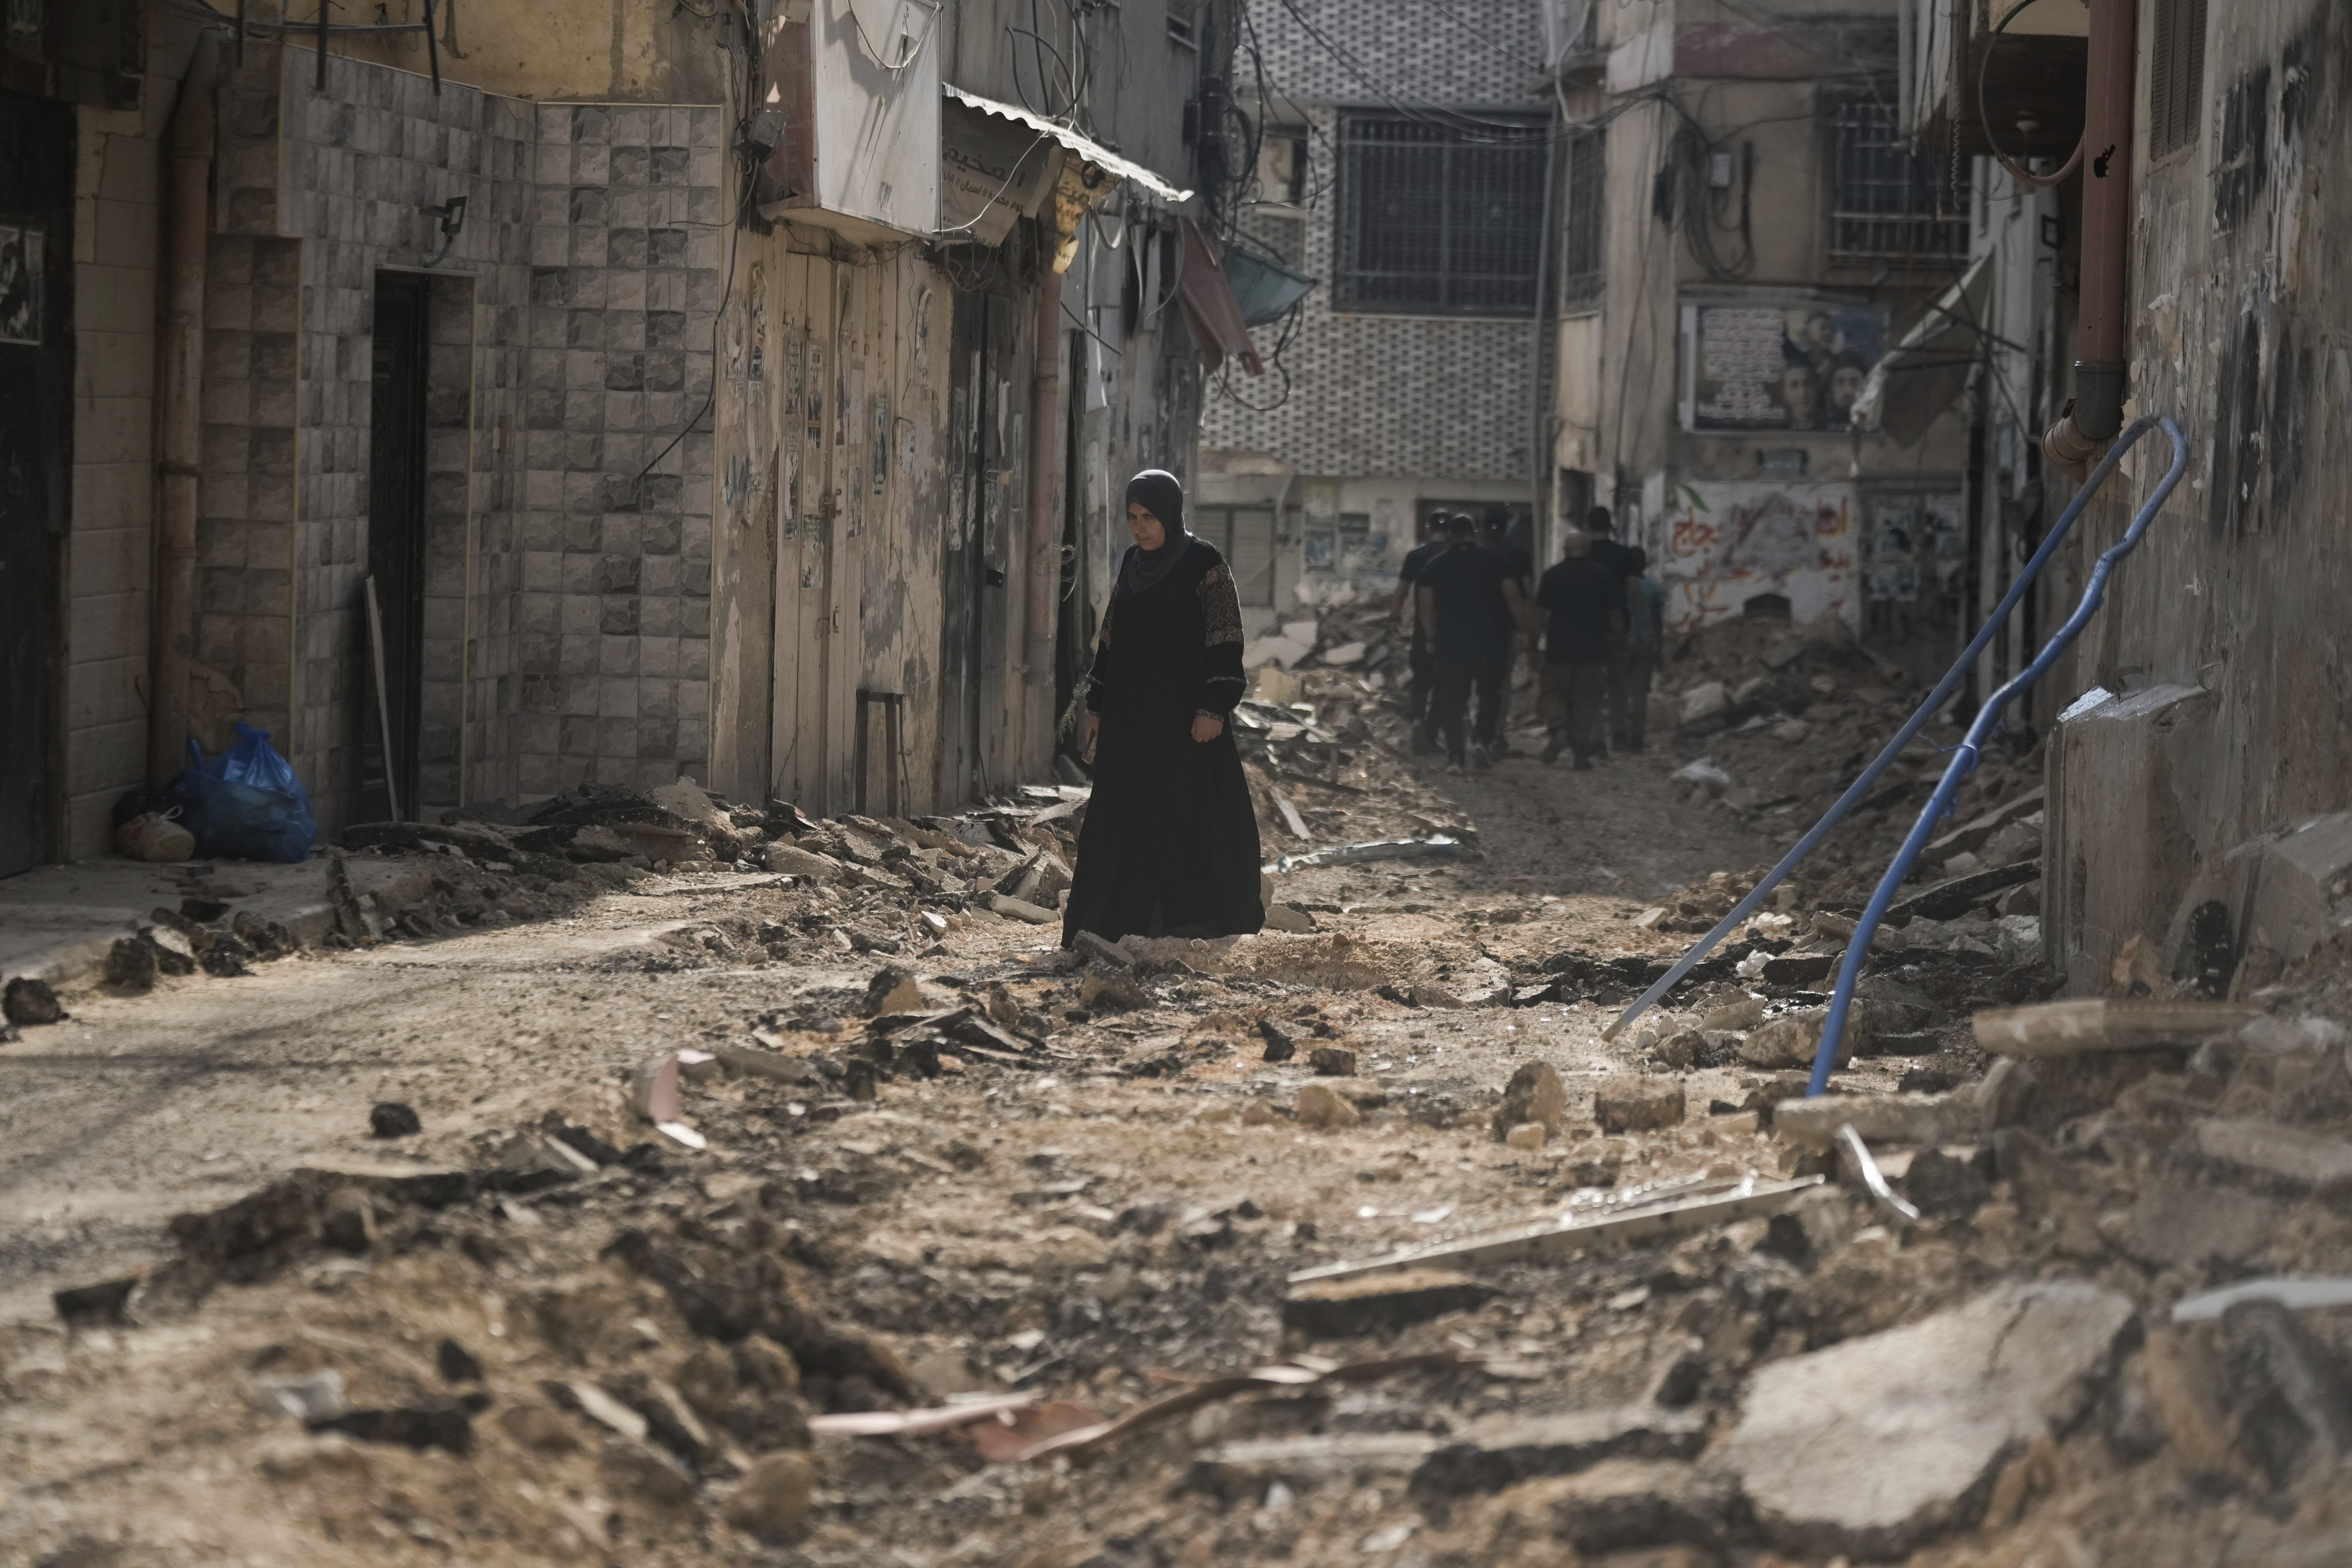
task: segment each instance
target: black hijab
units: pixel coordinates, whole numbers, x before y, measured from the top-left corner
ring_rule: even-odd
[[[1120,584],[1125,593],[1140,594],[1156,585],[1183,556],[1190,541],[1183,523],[1183,493],[1180,480],[1164,469],[1147,469],[1131,479],[1125,493],[1128,504],[1140,503],[1161,522],[1165,533],[1160,547],[1149,552],[1132,545],[1125,557]]]

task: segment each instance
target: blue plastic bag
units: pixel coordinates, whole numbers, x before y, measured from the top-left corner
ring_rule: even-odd
[[[193,764],[175,778],[168,794],[182,808],[182,822],[195,837],[195,854],[204,857],[297,863],[306,857],[318,831],[308,796],[290,763],[270,746],[268,734],[239,721],[233,726],[238,739],[229,749],[208,760],[194,740],[188,743]]]

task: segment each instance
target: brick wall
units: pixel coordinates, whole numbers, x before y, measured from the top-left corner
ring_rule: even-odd
[[[379,270],[423,271],[442,242],[436,206],[466,195],[465,226],[434,271],[429,319],[424,804],[548,793],[585,781],[650,784],[701,770],[707,754],[710,472],[707,434],[670,442],[708,398],[726,205],[719,110],[526,104],[340,58],[317,94],[308,54],[255,48],[224,106],[222,237],[215,252],[217,409],[236,412],[236,370],[257,388],[259,355],[280,353],[289,304],[300,384],[283,426],[239,412],[207,429],[205,511],[206,610],[220,605],[216,653],[249,707],[282,723],[280,742],[334,824],[352,780],[367,693],[363,668],[373,287]],[[266,623],[287,630],[266,674],[242,640]],[[266,342],[238,313],[243,290],[270,317]]]
[[[1251,10],[1276,121],[1304,114],[1310,125],[1308,192],[1321,192],[1302,220],[1288,207],[1245,211],[1243,226],[1255,241],[1303,262],[1302,269],[1324,282],[1307,296],[1298,331],[1282,358],[1290,390],[1277,408],[1259,413],[1212,389],[1205,401],[1201,443],[1204,451],[1267,452],[1303,475],[1469,480],[1523,480],[1528,473],[1537,348],[1530,320],[1454,320],[1331,311],[1335,201],[1331,152],[1339,106],[1381,106],[1381,97],[1307,32],[1286,5]],[[1339,0],[1297,0],[1297,11],[1357,59],[1383,90],[1454,108],[1540,111],[1538,15],[1535,0],[1476,0],[1450,7],[1458,21],[1417,0],[1345,5]],[[1266,378],[1231,377],[1238,395],[1263,405],[1282,391],[1281,376],[1270,369]],[[1246,32],[1235,67],[1236,92],[1254,100],[1257,82]],[[1281,331],[1278,323],[1254,331],[1262,354],[1271,355]]]

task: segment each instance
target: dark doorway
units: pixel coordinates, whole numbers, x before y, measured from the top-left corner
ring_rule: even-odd
[[[418,805],[424,631],[426,373],[428,344],[427,280],[410,274],[379,273],[373,320],[368,564],[381,630],[382,692],[379,707],[376,646],[364,593],[358,617],[362,679],[352,688],[369,693],[361,714],[360,772],[352,821],[382,821],[397,815],[414,820]]]
[[[954,479],[947,543],[942,625],[940,796],[950,805],[984,797],[1008,779],[1001,751],[1005,734],[1007,612],[1009,558],[1025,512],[1026,424],[1029,356],[1022,351],[1021,329],[1027,316],[1013,299],[960,292],[953,304],[950,462]]]
[[[71,227],[76,121],[73,105],[0,92],[0,877],[60,856],[59,791],[63,779],[61,598],[63,549],[68,521],[74,348],[71,336]]]

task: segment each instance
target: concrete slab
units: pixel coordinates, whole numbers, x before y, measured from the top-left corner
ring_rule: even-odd
[[[155,864],[121,859],[91,860],[48,867],[0,879],[0,982],[24,974],[63,985],[88,979],[100,970],[114,941],[135,932],[159,905],[175,910],[185,896],[206,897],[285,926],[304,944],[321,941],[333,918],[326,896],[327,857],[316,854],[299,864],[276,864],[227,860]],[[429,881],[430,863],[416,857],[385,858],[358,854],[346,858],[354,891],[364,903],[373,892],[404,902],[420,896]]]

